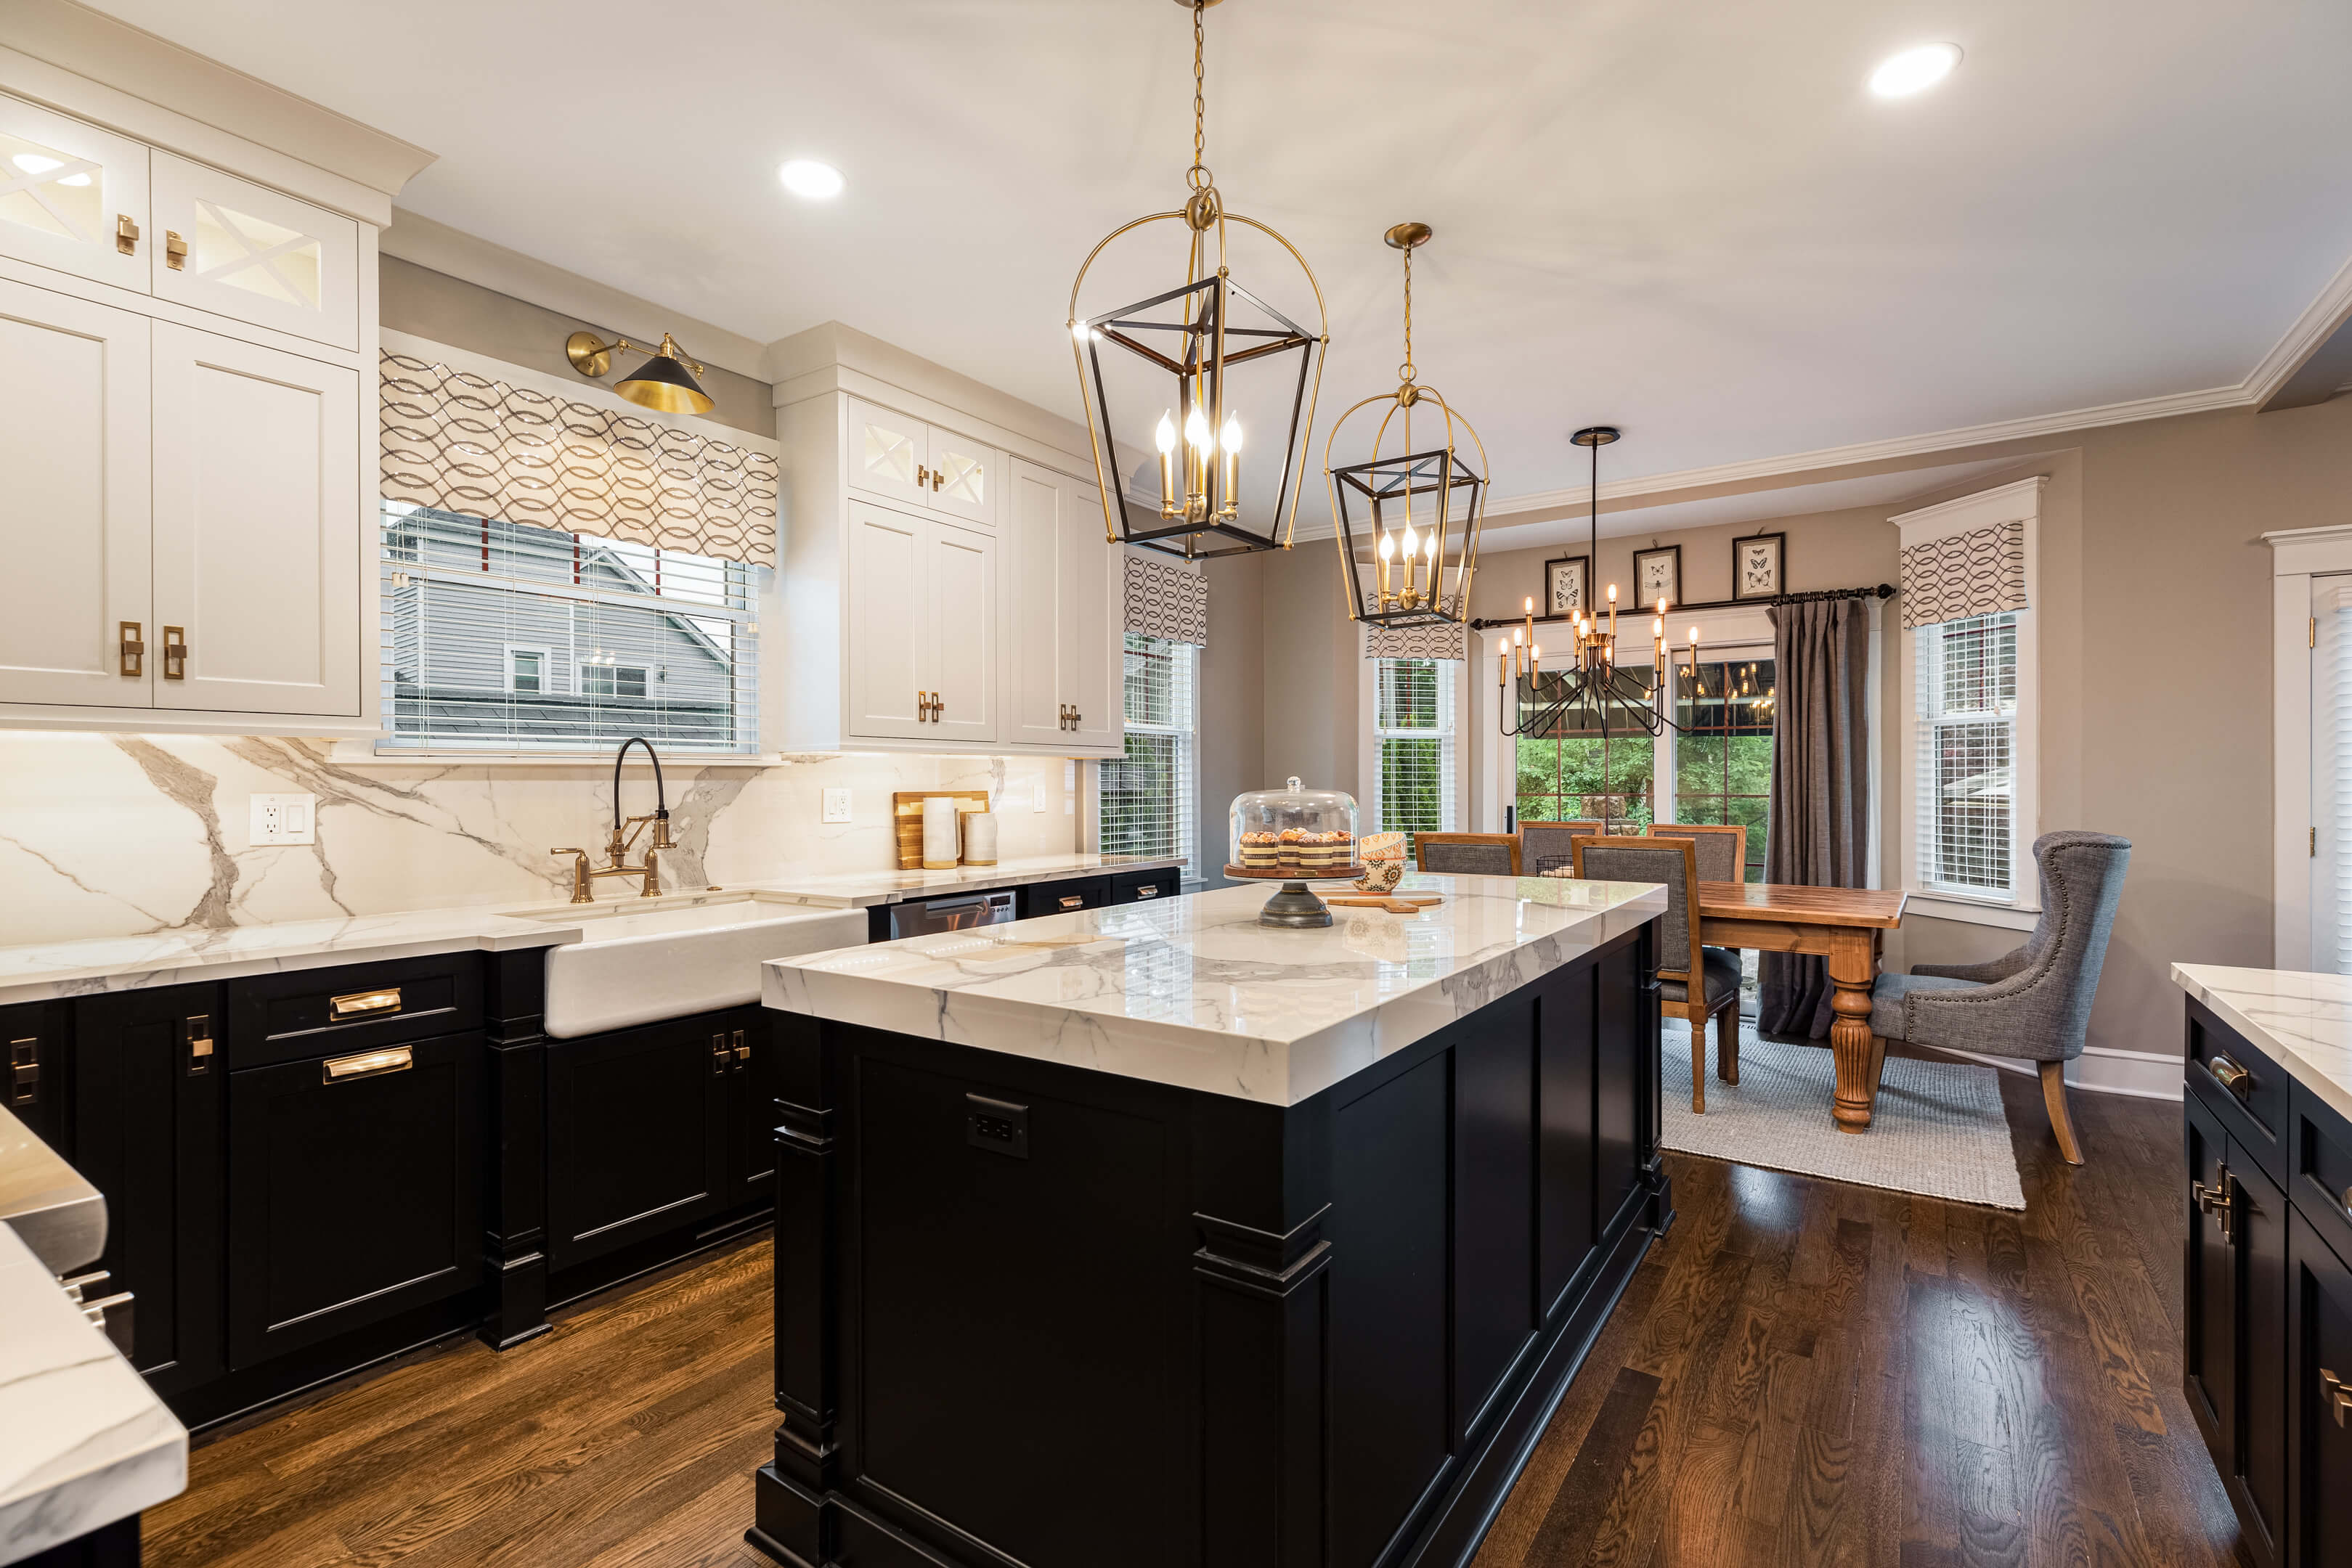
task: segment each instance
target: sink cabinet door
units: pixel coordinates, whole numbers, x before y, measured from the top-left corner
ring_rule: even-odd
[[[547,1048],[548,1249],[551,1270],[564,1269],[700,1220],[730,1206],[729,1155],[734,1055],[725,1016],[706,1015],[607,1034],[550,1042]]]
[[[777,1150],[774,1133],[778,1121],[776,1103],[780,1089],[776,1053],[772,1044],[764,1009],[747,1008],[724,1019],[734,1060],[731,1066],[733,1104],[730,1113],[734,1140],[729,1165],[729,1207],[773,1202]]]

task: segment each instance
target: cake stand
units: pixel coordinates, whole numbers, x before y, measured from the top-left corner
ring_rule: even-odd
[[[1328,907],[1307,885],[1312,881],[1354,880],[1365,874],[1362,862],[1356,863],[1309,872],[1296,868],[1266,870],[1247,868],[1229,862],[1223,869],[1224,875],[1236,880],[1280,881],[1283,884],[1262,908],[1257,923],[1269,927],[1301,929],[1327,927],[1334,924]]]

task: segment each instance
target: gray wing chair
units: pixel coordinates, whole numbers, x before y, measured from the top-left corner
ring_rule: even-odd
[[[2065,1102],[2063,1064],[2082,1052],[2092,1006],[2132,846],[2123,838],[2082,831],[2044,833],[2032,846],[2041,879],[2042,914],[2027,943],[2001,957],[1976,965],[1916,965],[1908,975],[1881,975],[1874,987],[1871,1029],[1877,1037],[2037,1062],[2050,1121],[2063,1158],[2079,1166],[2084,1160]]]

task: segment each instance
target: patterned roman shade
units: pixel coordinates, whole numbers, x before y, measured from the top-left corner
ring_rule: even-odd
[[[1208,620],[1208,591],[1204,575],[1172,564],[1151,561],[1129,554],[1124,560],[1124,625],[1128,632],[1205,646]]]
[[[1403,628],[1385,628],[1366,622],[1361,626],[1363,658],[1371,659],[1464,660],[1467,658],[1467,627],[1458,622],[1444,622]],[[1369,593],[1364,606],[1369,612],[1372,607]]]
[[[2025,528],[2022,521],[2011,520],[1983,528],[1929,540],[1903,548],[1898,555],[1903,623],[1906,629],[2029,608],[2025,588]]]
[[[460,515],[625,540],[754,565],[774,565],[779,466],[774,456],[628,413],[567,400],[412,356],[381,350],[382,497]]]

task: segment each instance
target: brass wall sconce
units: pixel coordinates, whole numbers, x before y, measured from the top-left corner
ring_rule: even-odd
[[[607,343],[585,330],[572,332],[565,342],[566,356],[575,371],[591,379],[600,379],[609,372],[615,351],[646,352],[652,356],[632,374],[615,383],[614,390],[627,401],[662,412],[699,414],[709,412],[715,404],[697,378],[708,373],[705,366],[688,360],[667,331],[658,349],[650,350],[620,338]]]

